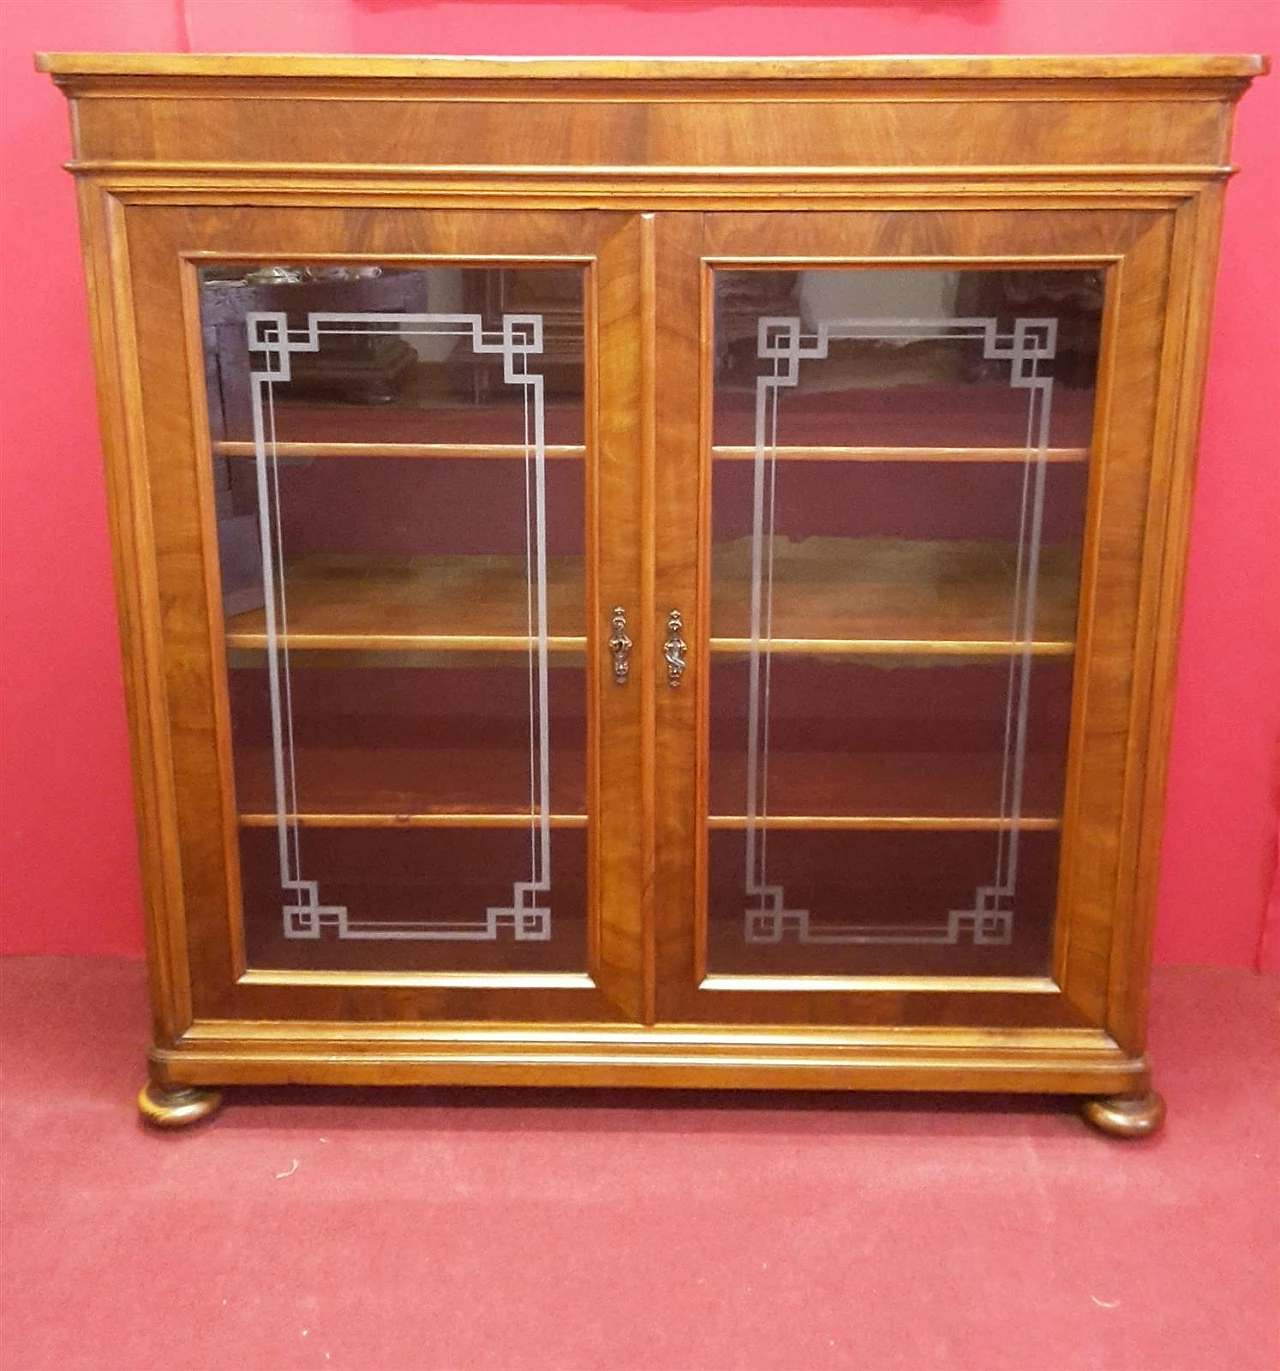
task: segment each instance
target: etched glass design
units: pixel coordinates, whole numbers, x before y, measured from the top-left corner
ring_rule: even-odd
[[[797,312],[757,315],[750,376],[741,299],[783,291],[783,274],[731,273],[719,278],[713,546],[710,962],[712,969],[874,972],[1042,970],[1049,950],[1070,688],[1062,669],[1072,652],[1087,461],[1080,417],[1094,362],[1070,359],[1086,383],[1069,400],[1069,422],[1055,426],[1055,376],[1062,326],[1059,315],[1005,313],[1030,284],[1017,273],[803,272],[789,293]],[[1066,296],[1071,346],[1096,349],[1099,279],[1086,273],[1039,273],[1031,296]],[[872,277],[862,295],[944,304],[935,314],[826,314],[831,303],[860,303],[857,276]],[[726,865],[735,846],[741,863],[740,942],[728,939]],[[1028,859],[1035,909],[1026,937],[1014,936]],[[733,717],[745,724],[745,766],[732,759],[724,736]],[[962,313],[966,295],[998,305],[1001,313]],[[749,443],[726,441],[743,436],[747,393],[753,405]],[[1033,712],[1033,683],[1042,681],[1046,709]],[[930,725],[953,713],[951,740]],[[1071,442],[1054,448],[1059,427]]]
[[[519,293],[537,299],[539,272],[421,271],[371,275],[395,309],[299,308],[336,281],[338,298],[360,296],[360,277],[276,269],[268,281],[237,281],[246,366],[205,327],[215,426],[215,481],[225,485],[227,513],[219,525],[247,943],[255,964],[460,969],[578,969],[585,956],[584,638],[581,407],[581,285],[572,272],[551,272],[554,340],[544,311],[494,309]],[[557,936],[552,870],[557,851],[567,868],[568,924]],[[549,434],[547,362],[559,369],[554,434]],[[474,310],[418,309],[442,296],[489,306]],[[275,936],[264,917],[275,888]],[[259,309],[264,284],[280,308]],[[553,788],[553,750],[566,773]],[[227,282],[212,279],[206,286],[226,296]]]

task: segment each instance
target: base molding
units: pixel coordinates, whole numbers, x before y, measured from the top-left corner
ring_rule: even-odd
[[[222,1021],[194,1023],[175,1045],[151,1051],[151,1077],[166,1088],[277,1085],[522,1086],[626,1088],[852,1090],[1064,1094],[1110,1097],[1139,1096],[1150,1087],[1150,1065],[1145,1056],[1131,1056],[1101,1029],[984,1029],[935,1027],[816,1029],[692,1025],[620,1028],[405,1024],[395,1025]]]

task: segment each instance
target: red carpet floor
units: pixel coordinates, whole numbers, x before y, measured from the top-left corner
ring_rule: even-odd
[[[1276,984],[1238,971],[1164,970],[1155,982],[1152,1045],[1171,1120],[1160,1140],[1133,1145],[1104,1140],[1054,1101],[958,1102],[936,1099],[410,1091],[242,1091],[202,1129],[169,1137],[142,1130],[132,1108],[143,1056],[143,972],[134,963],[40,959],[3,963],[4,1371],[138,1371],[539,1368],[675,1371],[832,1368],[993,1371],[1273,1371],[1277,1364],[1280,1112]]]

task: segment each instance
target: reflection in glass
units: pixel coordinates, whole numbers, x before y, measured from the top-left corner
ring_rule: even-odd
[[[1099,272],[831,271],[717,273],[711,575],[711,730],[708,952],[711,971],[812,974],[1007,974],[1046,972],[1050,953],[1093,397],[1103,284]]]
[[[238,808],[246,943],[252,965],[341,969],[580,970],[585,962],[585,454],[583,446],[582,274],[576,270],[287,266],[205,269],[201,283]]]
[[[769,879],[781,898],[750,905],[744,930],[742,883],[742,834],[712,830],[709,836],[708,967],[721,974],[810,975],[1044,975],[1046,947],[1051,945],[1056,896],[1058,834],[1031,829],[1020,834],[1015,925],[1008,938],[961,929],[952,937],[949,911],[971,907],[974,891],[989,883],[998,834],[961,830],[917,831],[886,828],[852,832],[809,827],[768,833]]]
[[[245,944],[249,965],[282,969],[403,971],[536,972],[581,969],[586,962],[586,828],[553,828],[548,835],[548,870],[554,872],[553,893],[540,897],[555,904],[544,936],[515,942],[508,937],[492,937],[476,913],[510,904],[513,874],[529,867],[529,833],[513,827],[396,828],[383,825],[361,828],[346,826],[304,832],[308,876],[316,882],[328,906],[348,911],[345,922],[312,939],[282,938],[278,842],[271,830],[244,826],[240,835]]]

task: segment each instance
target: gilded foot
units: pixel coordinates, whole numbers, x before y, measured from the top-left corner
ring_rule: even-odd
[[[215,1113],[222,1103],[221,1092],[201,1087],[183,1087],[168,1089],[148,1080],[138,1095],[138,1106],[143,1119],[148,1123],[159,1128],[174,1129],[190,1125]]]
[[[1135,1139],[1151,1137],[1157,1134],[1163,1126],[1166,1114],[1166,1107],[1162,1096],[1152,1090],[1140,1096],[1117,1096],[1086,1100],[1082,1111],[1085,1119],[1102,1132],[1124,1139]]]

